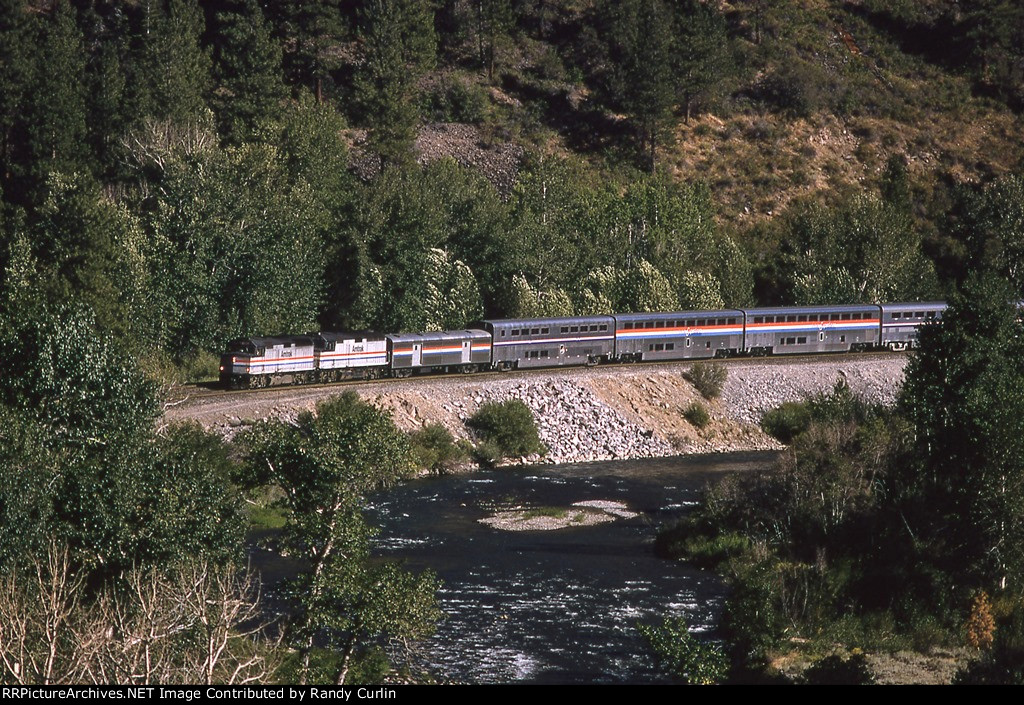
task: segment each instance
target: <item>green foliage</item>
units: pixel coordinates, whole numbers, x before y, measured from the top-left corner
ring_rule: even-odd
[[[697,566],[712,569],[718,568],[728,561],[752,552],[753,544],[746,536],[737,532],[731,532],[708,535],[699,521],[691,518],[682,520],[677,524],[659,533],[656,542],[656,552],[661,556],[690,562]]]
[[[278,149],[257,143],[226,150],[217,149],[202,132],[194,133],[196,151],[162,142],[174,128],[150,124],[151,132],[140,137],[139,170],[148,168],[149,155],[156,153],[161,170],[160,189],[150,203],[146,219],[146,252],[151,278],[148,304],[154,342],[177,358],[192,356],[197,349],[220,350],[226,340],[245,335],[313,329],[323,294],[324,249],[317,236],[326,228],[325,215],[303,181],[294,182]]]
[[[761,422],[762,430],[784,443],[792,443],[795,438],[808,430],[813,423],[864,423],[879,412],[854,394],[842,378],[835,385],[830,393],[819,392],[800,402],[787,402],[765,413]]]
[[[483,311],[479,288],[475,275],[464,262],[453,260],[444,250],[432,249],[427,256],[426,267],[423,273],[426,291],[422,298],[423,306],[422,330],[451,330],[463,327],[470,321],[483,317]]]
[[[760,86],[761,96],[769,105],[798,117],[808,117],[823,107],[828,98],[828,78],[818,66],[792,56],[788,61],[783,62],[779,68],[765,77]]]
[[[143,28],[140,38],[141,54],[134,66],[135,75],[132,84],[137,92],[136,101],[141,115],[183,126],[197,121],[204,114],[211,80],[211,64],[209,55],[201,46],[201,36],[205,29],[205,20],[196,0],[168,0],[164,2],[147,3],[141,8]]]
[[[868,666],[866,656],[862,653],[852,655],[845,659],[838,655],[834,655],[818,660],[802,674],[801,682],[810,685],[871,685],[875,683],[875,679]]]
[[[706,407],[699,402],[694,402],[685,409],[684,413],[684,417],[697,428],[702,430],[711,424],[711,417]]]
[[[544,452],[543,445],[539,438],[535,421],[529,408],[521,400],[511,399],[501,402],[486,402],[467,420],[466,424],[479,435],[490,452],[492,443],[500,458],[529,455]]]
[[[1017,293],[1024,292],[1024,178],[1015,175],[1005,177],[989,184],[978,193],[971,194],[966,198],[962,220],[957,224],[958,234],[964,241],[973,262],[982,269],[992,272],[1008,280]]]
[[[237,499],[228,482],[230,463],[220,441],[194,428],[170,429],[163,439],[152,435],[157,409],[154,386],[125,361],[131,359],[110,338],[97,333],[92,316],[78,308],[54,312],[44,307],[19,311],[19,319],[0,327],[0,346],[4,377],[2,405],[10,419],[10,435],[3,444],[8,454],[0,497],[0,512],[17,523],[4,522],[0,538],[0,553],[16,561],[39,551],[44,539],[56,538],[71,548],[75,562],[91,573],[110,575],[131,566],[201,555],[223,557],[239,547],[241,538]],[[30,527],[21,520],[32,517]]]
[[[786,402],[779,406],[766,412],[761,419],[761,428],[767,433],[781,442],[787,444],[791,443],[799,435],[806,431],[811,422],[811,413],[806,403],[800,402]]]
[[[220,40],[214,59],[214,79],[216,84],[211,103],[216,113],[220,132],[228,142],[237,144],[252,138],[259,123],[279,117],[287,94],[282,72],[282,50],[270,33],[270,29],[256,0],[236,0],[228,11],[218,14]]]
[[[777,590],[776,576],[772,562],[762,561],[749,564],[733,579],[733,589],[723,611],[721,629],[730,648],[732,663],[744,665],[755,664],[761,660],[766,652],[776,646],[782,639],[786,626],[785,619],[778,608],[775,597]]]
[[[1024,528],[1024,403],[1017,390],[1024,381],[1022,338],[1012,291],[1005,281],[992,278],[971,278],[962,293],[952,296],[941,325],[925,327],[920,334],[921,350],[908,367],[901,403],[914,430],[917,461],[893,488],[907,501],[906,515],[914,534],[928,547],[928,559],[964,587],[1020,589],[1024,574],[1024,554],[1016,538]]]
[[[424,71],[432,66],[435,60],[436,44],[431,6],[418,0],[367,0],[363,5],[361,20],[361,44],[363,55],[355,80],[356,94],[371,130],[372,145],[387,163],[396,164],[410,161],[418,112],[417,82]]]
[[[439,615],[436,600],[437,580],[428,571],[415,576],[391,564],[370,561],[371,530],[360,513],[364,494],[397,481],[414,467],[408,439],[383,412],[360,400],[352,391],[318,405],[316,414],[302,413],[294,426],[265,421],[245,437],[246,459],[245,485],[251,489],[277,487],[281,493],[280,506],[288,518],[280,536],[280,551],[303,560],[308,568],[290,583],[285,593],[292,603],[292,618],[287,637],[299,652],[296,681],[345,683],[354,665],[385,638],[414,640],[429,635]],[[330,653],[326,660],[316,657],[322,648]]]
[[[465,449],[461,444],[457,444],[449,431],[442,424],[434,423],[424,426],[410,435],[410,443],[417,467],[432,470],[447,470],[466,459],[468,455]]]
[[[677,90],[688,121],[694,107],[709,107],[714,104],[721,94],[735,68],[731,53],[725,18],[713,5],[691,0],[687,2],[674,3],[676,57],[673,74],[678,86]]]
[[[442,122],[457,122],[475,124],[483,122],[488,115],[489,101],[487,93],[481,86],[456,76],[443,76],[437,86],[427,97],[427,110],[433,119]]]
[[[727,672],[727,660],[721,649],[714,645],[702,643],[691,635],[684,618],[668,618],[659,626],[651,626],[640,624],[636,627],[656,655],[662,667],[685,684],[702,685],[711,685],[723,682]]]
[[[132,341],[132,335],[148,339],[152,333],[146,307],[148,282],[145,242],[140,222],[126,208],[114,204],[102,197],[95,183],[80,175],[68,177],[53,172],[46,183],[46,197],[38,211],[33,236],[33,256],[42,295],[55,305],[75,301],[90,305],[100,326],[125,341]]]
[[[529,284],[525,277],[517,275],[513,277],[506,305],[506,309],[509,316],[520,318],[531,318],[568,316],[573,314],[573,305],[568,295],[562,289],[542,290],[537,290]]]
[[[724,388],[728,373],[726,366],[716,362],[700,362],[692,365],[686,376],[704,398],[710,400],[720,396]]]
[[[899,206],[871,198],[858,198],[834,210],[813,207],[802,212],[792,222],[785,263],[789,275],[792,301],[801,304],[837,304],[913,300],[934,296],[937,286],[933,266],[921,251],[920,237],[913,228],[909,214]]]
[[[513,14],[512,3],[507,0],[475,0],[474,14],[476,19],[475,30],[477,41],[479,60],[482,67],[486,68],[489,81],[494,82],[500,46],[505,42],[507,34],[513,23]]]
[[[354,261],[358,305],[350,315],[350,326],[356,328],[369,326],[392,331],[420,331],[440,323],[461,327],[480,313],[481,290],[485,288],[488,299],[508,284],[500,281],[508,254],[501,251],[502,209],[494,191],[480,179],[447,160],[423,168],[387,169],[372,187],[362,191],[348,229],[348,253]],[[424,275],[431,271],[443,284]]]
[[[672,75],[674,50],[670,14],[663,4],[657,0],[633,0],[622,3],[610,3],[608,7],[614,8],[608,38],[614,70],[614,92],[623,106],[634,118],[638,129],[640,153],[648,170],[654,172],[656,146],[662,136],[672,107],[674,95]]]
[[[83,37],[75,22],[75,9],[69,1],[61,0],[46,12],[16,18],[27,13],[24,6],[3,9],[14,14],[7,36],[10,49],[21,55],[11,57],[14,63],[8,71],[8,88],[13,90],[9,103],[5,135],[5,155],[9,172],[5,173],[5,190],[23,203],[38,200],[42,185],[51,171],[87,173],[90,165],[86,136],[86,88]]]
[[[605,267],[590,273],[576,309],[581,313],[608,314],[619,312],[660,312],[678,309],[678,305],[673,288],[666,278],[646,260],[642,259],[624,272],[613,267]]]

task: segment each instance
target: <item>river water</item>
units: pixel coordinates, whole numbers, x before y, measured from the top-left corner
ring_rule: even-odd
[[[372,499],[368,519],[381,528],[376,550],[379,555],[403,559],[411,569],[432,568],[444,583],[439,599],[445,616],[434,637],[423,646],[421,657],[430,669],[453,681],[493,683],[638,683],[662,681],[635,629],[637,622],[654,623],[669,615],[686,617],[692,630],[713,631],[725,593],[720,579],[710,573],[653,556],[653,542],[658,528],[685,515],[696,503],[704,486],[725,474],[769,466],[774,453],[737,453],[708,456],[507,469],[417,480]],[[488,527],[478,521],[505,507],[566,506],[586,500],[620,501],[639,516],[594,526],[544,531],[507,531]]]

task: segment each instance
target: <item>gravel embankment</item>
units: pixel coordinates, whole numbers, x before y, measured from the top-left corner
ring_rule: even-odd
[[[845,380],[855,394],[873,403],[893,404],[903,380],[906,356],[874,356],[862,358],[828,358],[808,364],[788,365],[761,365],[747,361],[730,367],[729,375],[721,399],[722,407],[729,416],[740,422],[755,424],[759,422],[764,413],[788,401],[798,401],[810,394],[830,391],[838,381]]]
[[[676,454],[673,446],[656,435],[653,430],[629,421],[614,409],[597,399],[590,390],[571,381],[547,380],[543,381],[508,381],[477,390],[468,400],[455,400],[444,406],[465,421],[483,402],[519,399],[530,408],[537,423],[539,436],[549,450],[544,460],[553,463],[568,463],[599,460],[659,457]]]
[[[193,420],[229,438],[260,418],[293,418],[303,410],[313,410],[317,402],[351,389],[391,414],[399,427],[410,431],[429,423],[441,423],[457,437],[470,438],[464,421],[486,402],[515,398],[523,401],[534,414],[541,439],[549,449],[545,462],[561,463],[777,448],[779,444],[763,433],[757,425],[764,412],[783,403],[828,390],[843,378],[855,393],[873,401],[892,404],[902,381],[906,356],[869,355],[794,359],[738,360],[727,362],[728,376],[721,398],[712,402],[702,399],[683,374],[691,364],[618,366],[471,377],[447,376],[317,388],[287,388],[252,394],[196,396],[166,410],[165,421]],[[683,414],[694,403],[704,404],[713,422],[702,430],[693,426]]]

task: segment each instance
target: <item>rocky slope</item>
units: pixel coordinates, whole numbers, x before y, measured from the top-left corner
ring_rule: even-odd
[[[550,449],[543,461],[559,463],[778,448],[777,442],[763,433],[757,425],[763,413],[779,404],[832,388],[838,380],[845,380],[855,393],[875,402],[892,403],[902,380],[905,356],[874,355],[794,359],[738,360],[727,362],[728,376],[721,398],[710,402],[703,400],[684,375],[690,364],[642,365],[483,375],[466,378],[454,376],[311,388],[294,388],[228,395],[196,395],[166,409],[166,422],[193,420],[228,437],[261,418],[293,418],[303,410],[313,410],[317,402],[351,388],[371,403],[388,410],[401,428],[412,431],[428,423],[441,423],[457,437],[471,438],[464,421],[485,402],[519,398],[533,411],[543,443]],[[694,402],[705,404],[712,422],[701,430],[685,419],[684,412]]]

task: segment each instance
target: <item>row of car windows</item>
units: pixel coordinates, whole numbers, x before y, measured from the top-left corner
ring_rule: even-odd
[[[766,316],[755,316],[753,320],[754,324],[765,323],[780,323],[803,322],[815,323],[829,321],[872,320],[875,316],[875,314],[863,312],[853,313],[811,314]]]
[[[626,322],[622,325],[624,330],[659,328],[686,327],[695,327],[699,325],[735,325],[737,322],[737,318],[719,318],[717,319],[697,319],[675,320]]]
[[[559,330],[560,334],[587,332],[601,332],[609,330],[607,324],[591,324],[593,325],[565,326],[561,326]],[[510,334],[512,337],[532,335],[546,335],[550,334],[550,327],[539,327],[533,328],[512,329]],[[505,338],[506,330],[501,330],[501,336]]]
[[[917,311],[911,312],[893,312],[891,316],[893,320],[908,319],[914,318],[915,319],[924,319],[931,320],[937,317],[938,313],[934,311]]]

